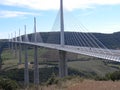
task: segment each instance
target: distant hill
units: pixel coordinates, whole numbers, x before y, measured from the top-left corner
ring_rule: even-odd
[[[97,33],[93,33],[94,36],[100,40],[103,44],[109,48],[120,49],[120,32],[115,32],[117,33],[109,34],[105,34]]]
[[[93,35],[101,42],[108,48],[120,49],[120,32],[118,32],[110,34],[95,33],[88,33],[74,32],[65,32],[65,43],[69,45],[79,45],[80,46],[78,42],[79,40],[79,42],[83,42],[84,41],[80,39],[81,34],[82,36],[82,38],[86,38],[85,35],[93,34],[91,35]],[[43,42],[52,43],[56,43],[56,44],[60,43],[60,32],[42,32],[40,33],[43,40]],[[31,38],[35,36],[33,34],[29,34],[29,36],[28,36],[30,41],[33,41]],[[89,39],[89,36],[88,37]]]
[[[80,43],[87,41],[86,39],[84,41],[84,38],[88,38],[90,39],[89,36],[91,34],[93,35],[108,48],[115,49],[120,49],[120,32],[116,32],[111,34],[95,33],[89,33],[73,32],[65,32],[65,44],[70,45],[75,45],[80,46]],[[48,43],[52,43],[59,44],[60,42],[60,32],[43,32],[39,32],[38,35],[38,40],[41,41],[41,38],[39,36],[41,35],[42,39],[43,42]],[[35,36],[32,34],[30,34],[28,35],[29,41],[34,41],[34,39],[31,39]],[[8,41],[7,40],[7,39],[1,39],[0,42]],[[97,43],[102,47],[100,43],[98,43],[99,42],[96,40],[94,41],[97,41]],[[24,40],[24,36],[22,36],[23,41]],[[81,37],[82,35],[82,39]],[[86,46],[88,46],[87,44]],[[92,45],[91,47],[93,47]],[[40,33],[40,35],[39,34]]]

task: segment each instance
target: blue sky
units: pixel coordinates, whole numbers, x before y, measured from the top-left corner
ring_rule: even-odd
[[[18,36],[19,27],[21,31],[21,34],[24,34],[24,25],[27,25],[27,33],[32,33],[33,31],[33,21],[34,15],[37,19],[37,31],[40,32],[49,31],[53,31],[52,28],[59,28],[59,9],[59,0],[1,0],[0,3],[0,38],[8,38],[8,34],[14,33],[16,30],[16,32]],[[64,11],[65,17],[65,30],[68,31],[83,31],[79,26],[82,24],[87,28],[89,32],[109,33],[117,32],[120,31],[120,11],[119,13],[120,7],[120,0],[76,0],[64,0],[64,4],[65,12]],[[58,24],[53,25],[54,23],[55,22]],[[56,18],[57,16],[57,20],[55,20]]]

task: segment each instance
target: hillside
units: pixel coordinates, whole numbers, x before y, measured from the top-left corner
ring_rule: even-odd
[[[105,76],[105,74],[110,73],[115,71],[119,71],[120,67],[120,63],[117,63],[110,61],[100,59],[87,56],[74,54],[70,53],[69,52],[67,56],[68,60],[68,71],[69,75],[78,75],[82,77],[89,78],[93,78],[97,76],[101,76],[99,77]],[[48,50],[50,49],[39,48],[38,57],[40,68],[40,80],[45,80],[45,78],[47,79],[52,75],[50,74],[55,73],[57,76],[58,74],[58,65],[59,55],[57,53],[58,51]],[[2,61],[3,59],[2,66],[2,70],[5,72],[0,72],[3,74],[0,74],[5,76],[5,73],[7,76],[13,72],[14,75],[14,72],[19,73],[19,74],[16,74],[17,81],[21,79],[17,77],[21,77],[22,79],[23,81],[23,77],[22,78],[21,75],[23,76],[24,70],[23,69],[24,65],[19,69],[17,65],[18,61],[18,55],[16,59],[14,55],[10,50],[4,49],[4,50],[1,56],[2,56]],[[29,62],[33,63],[34,61],[34,53],[33,48],[30,48],[28,51],[28,58]],[[22,51],[22,63],[24,63],[24,51]],[[34,72],[33,71],[33,67],[30,67],[30,73]],[[11,76],[9,77],[13,79],[16,77],[11,77]],[[72,59],[71,56],[71,55],[73,55]],[[21,72],[23,74],[20,74]],[[54,54],[54,59],[53,57]],[[49,53],[47,52],[49,51]],[[31,77],[32,79],[32,76]]]
[[[115,32],[117,33],[107,34],[98,33],[94,33],[92,34],[96,36],[95,37],[99,39],[103,44],[109,48],[113,48],[118,49],[120,48],[120,37],[119,39],[120,35],[120,32]]]
[[[79,44],[78,41],[81,42],[85,41],[83,39],[82,41],[80,37],[82,34],[82,38],[86,38],[86,36],[89,38],[88,34],[92,34],[101,42],[107,47],[110,48],[119,49],[120,47],[120,40],[119,35],[120,37],[120,32],[118,32],[110,34],[95,33],[88,33],[74,32],[65,32],[65,44],[70,45],[76,45],[80,46],[80,42]],[[56,43],[56,44],[60,43],[60,32],[41,32],[40,34],[42,38],[42,41],[46,43],[46,42],[49,43]],[[35,36],[33,34],[29,34],[28,36],[30,41],[34,41],[33,40],[32,38]],[[40,42],[41,38],[40,39],[38,34],[38,37]],[[99,42],[98,44],[101,46],[101,45]],[[99,41],[94,40],[97,42]]]

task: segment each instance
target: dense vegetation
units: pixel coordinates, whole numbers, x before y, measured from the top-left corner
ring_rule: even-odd
[[[19,86],[16,82],[16,81],[6,78],[4,78],[0,77],[0,90],[17,90],[15,89],[19,88]]]

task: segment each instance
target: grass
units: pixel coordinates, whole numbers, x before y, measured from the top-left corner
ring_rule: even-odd
[[[17,63],[18,65],[18,60],[15,58],[13,53],[11,53],[13,52],[7,49],[4,49],[1,56],[2,58],[2,65],[3,63],[2,68],[3,70],[6,69],[16,68]]]
[[[95,73],[99,76],[103,76],[107,73],[114,72],[114,71],[118,71],[120,66],[115,64],[111,64],[110,66],[109,62],[107,65],[107,63],[103,63],[107,61],[99,59],[98,58],[94,58],[86,56],[81,56],[80,54],[79,58],[79,61],[69,62],[68,63],[68,67],[72,68],[73,69],[78,70],[78,71],[86,73],[86,72],[91,73]],[[112,66],[117,66],[115,67],[110,67]]]
[[[18,57],[19,52],[17,49],[17,55],[15,58],[15,51],[7,50],[9,49],[4,49],[1,56],[3,61],[2,60],[3,65],[3,69],[7,67],[14,66],[12,65],[17,65],[19,61],[19,55]],[[30,49],[28,49],[28,62],[33,62],[34,60],[34,49],[32,48]],[[42,61],[41,55],[45,53],[47,51],[43,48],[39,48],[38,51],[38,59],[41,63]],[[24,54],[24,50],[23,48],[21,55],[22,53],[21,57],[23,58],[21,59],[22,61],[23,64],[25,60],[24,58],[25,58]]]
[[[107,61],[96,58],[91,57],[83,55],[78,55],[78,59],[76,60],[70,61],[67,63],[69,68],[70,68],[79,72],[90,75],[94,75],[103,76],[107,73],[112,72],[119,70],[120,66],[116,64],[106,63],[105,62]],[[2,54],[3,64],[3,69],[9,67],[13,66],[17,67],[15,65],[19,64],[18,63],[18,55],[17,58],[15,58],[13,53],[10,50],[6,49],[5,49]],[[46,53],[47,51],[47,49],[43,48],[39,48],[38,51],[38,59],[40,63],[41,61],[41,65],[42,64],[46,63],[44,62],[44,58],[40,57],[44,54],[48,54]],[[28,60],[29,62],[33,62],[34,60],[34,49],[30,47],[30,49],[28,49]],[[22,62],[23,64],[25,60],[24,59],[24,48],[22,51]],[[48,64],[56,65],[59,63],[57,62],[51,62],[51,61],[47,63],[46,64],[50,65]]]

